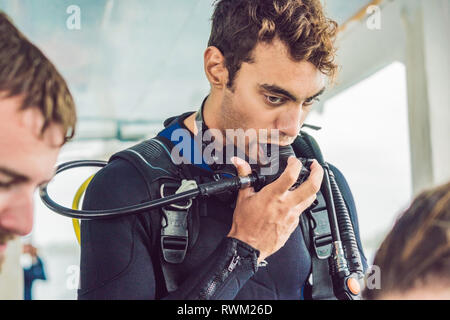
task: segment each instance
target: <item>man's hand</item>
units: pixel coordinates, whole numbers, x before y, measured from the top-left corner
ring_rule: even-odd
[[[296,181],[299,175],[302,163],[294,157],[289,157],[287,166],[278,179],[262,188],[259,192],[255,192],[253,188],[246,188],[239,191],[231,229],[228,236],[238,239],[250,245],[261,252],[258,261],[263,260],[280,249],[286,242],[299,223],[300,214],[313,203],[320,188],[323,176],[323,170],[316,160],[312,163],[309,178],[297,188],[291,191],[288,190]],[[246,176],[252,173],[248,163],[241,159],[234,157],[232,160],[238,171],[239,176]]]

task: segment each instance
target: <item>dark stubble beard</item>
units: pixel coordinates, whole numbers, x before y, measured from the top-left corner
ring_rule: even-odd
[[[248,128],[251,119],[249,119],[234,108],[234,92],[228,89],[224,96],[220,111],[220,115],[218,118],[220,129],[224,143],[235,143],[232,141],[226,141],[226,133],[225,129],[243,129],[245,131],[252,128]],[[253,155],[253,156],[257,155],[257,159],[258,163],[266,163],[267,160],[264,152],[258,153],[262,150],[258,150],[258,144],[268,144],[272,143],[284,145],[291,144],[293,139],[279,132],[278,139],[274,140],[269,129],[266,132],[267,136],[267,140],[261,141],[259,139],[259,131],[256,131],[257,139],[251,142],[246,139],[245,150],[246,156]]]
[[[233,130],[242,129],[244,132],[249,129],[254,129],[252,128],[248,128],[249,119],[242,113],[236,110],[234,106],[234,94],[230,89],[225,93],[220,110],[220,117],[218,117],[219,124],[220,126],[220,130],[224,139],[222,140],[226,143],[233,143],[233,141],[226,141],[226,129],[231,129]],[[246,153],[248,153],[249,141],[246,141]],[[257,143],[257,141],[252,141],[251,144]]]

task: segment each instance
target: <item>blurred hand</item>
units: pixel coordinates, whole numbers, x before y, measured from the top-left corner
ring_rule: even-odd
[[[37,248],[36,248],[30,244],[25,244],[23,247],[23,253],[31,254],[29,255],[34,258],[37,257]]]

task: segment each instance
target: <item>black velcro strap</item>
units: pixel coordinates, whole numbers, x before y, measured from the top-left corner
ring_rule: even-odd
[[[320,259],[313,255],[312,257],[312,300],[337,300],[334,294],[333,290],[333,286],[332,279],[329,273],[329,264],[328,259]]]
[[[303,214],[300,223],[305,241],[310,253],[312,261],[312,288],[306,285],[308,293],[305,295],[314,300],[335,300],[336,298],[333,289],[332,279],[330,274],[329,259],[332,252],[332,238],[328,214],[326,205],[321,191],[317,195],[317,203],[310,211]],[[324,160],[320,149],[314,138],[302,130],[293,143],[292,146],[297,157],[312,158],[316,159],[321,164]]]
[[[170,152],[171,148],[165,141],[161,141],[160,137],[155,137],[113,155],[110,159],[110,162],[117,158],[120,158],[128,161],[140,172],[146,182],[147,187],[150,199],[155,199],[161,197],[160,190],[161,181],[181,181],[180,168],[173,163]],[[162,234],[161,223],[161,219],[165,219],[164,215],[158,214],[150,214],[151,224],[151,250],[159,256],[156,261],[161,263],[154,269],[162,272],[165,283],[165,289],[169,292],[176,290],[179,279],[180,272],[175,268],[176,264],[173,265],[165,261],[163,257],[164,251],[169,261],[183,261],[180,259],[175,259],[175,256],[181,257],[179,249],[182,246],[183,258],[187,248],[188,240],[186,235],[184,244],[183,237],[177,237],[179,230],[187,232],[187,226],[184,222],[181,228],[172,228],[179,223],[174,220],[174,215],[166,216],[170,221],[170,227]],[[160,297],[164,295],[162,286],[157,284],[158,291],[157,294]],[[162,210],[156,209],[160,214]],[[161,238],[162,235],[166,237]]]
[[[170,293],[176,291],[178,288],[180,283],[182,283],[184,274],[180,272],[179,265],[177,264],[171,264],[166,261],[165,260],[162,255],[162,254],[159,255],[160,259],[159,260],[162,271],[164,277],[165,285],[167,292]]]

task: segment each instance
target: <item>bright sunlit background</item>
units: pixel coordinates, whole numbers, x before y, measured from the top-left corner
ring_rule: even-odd
[[[208,40],[212,8],[209,0],[133,1],[106,0],[92,1],[53,0],[33,1],[0,0],[0,8],[10,15],[20,29],[48,55],[66,78],[76,101],[80,120],[76,139],[63,147],[58,163],[78,159],[96,159],[107,160],[110,155],[156,133],[160,129],[165,118],[198,108],[210,88],[203,73],[202,56]],[[370,264],[376,249],[397,217],[407,206],[413,195],[413,189],[408,111],[407,70],[403,53],[399,49],[380,42],[371,46],[378,49],[360,54],[367,40],[379,41],[380,37],[396,37],[387,18],[385,28],[369,30],[364,19],[355,14],[372,2],[377,2],[389,17],[394,10],[399,11],[405,1],[392,1],[391,10],[385,1],[353,0],[324,0],[326,7],[331,16],[346,27],[340,39],[343,53],[339,58],[342,63],[342,78],[310,116],[306,122],[322,127],[320,131],[306,130],[318,140],[326,160],[339,168],[344,174],[352,190],[358,211],[361,237],[365,252]],[[35,282],[33,293],[35,299],[76,299],[76,293],[80,250],[74,234],[71,220],[49,211],[36,195],[36,212],[33,232],[23,240],[36,246],[45,264],[48,280]],[[96,171],[91,169],[78,169],[60,175],[49,187],[50,196],[65,206],[71,206],[74,194],[83,181]],[[81,28],[72,30],[67,27],[67,20],[73,12],[66,10],[74,4],[81,10]],[[372,59],[376,62],[368,68],[356,68],[361,61]],[[349,41],[361,31],[361,41]],[[405,38],[402,34],[397,41],[404,45]],[[378,59],[383,53],[390,58]],[[353,49],[358,55],[349,55]]]

